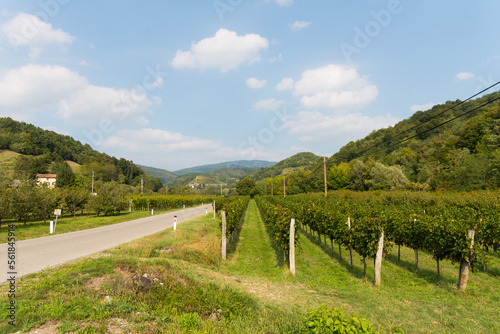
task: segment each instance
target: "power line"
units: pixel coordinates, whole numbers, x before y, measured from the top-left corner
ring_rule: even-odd
[[[465,100],[458,103],[433,116],[427,120],[416,125],[391,137],[384,142],[387,142],[399,137],[404,134],[409,132],[423,125],[440,116],[448,111],[449,111],[461,105],[479,95],[497,85],[500,84],[500,80],[492,85],[475,94],[471,96]],[[369,147],[362,150],[361,153],[362,154],[367,151],[384,143],[383,141],[382,143],[375,144]]]
[[[498,100],[500,100],[500,96],[498,97],[493,99],[479,106],[461,114],[451,119],[441,123],[431,128],[424,131],[418,133],[412,136],[399,141],[396,143],[383,148],[378,150],[371,153],[369,154],[374,154],[400,144],[404,142],[409,140],[426,133],[446,124],[477,110],[485,106]],[[355,158],[358,158],[366,155],[369,153],[365,153],[360,155]]]

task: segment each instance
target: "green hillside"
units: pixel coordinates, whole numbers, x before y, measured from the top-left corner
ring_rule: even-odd
[[[302,152],[294,155],[277,163],[270,167],[263,168],[251,174],[250,176],[253,180],[257,181],[261,181],[267,178],[279,176],[285,174],[289,174],[294,173],[300,171],[308,170],[315,166],[321,158],[313,153],[307,152]]]
[[[137,164],[135,164],[148,174],[161,180],[161,182],[165,184],[166,183],[171,180],[177,177],[177,175],[167,170],[158,168],[145,166]]]
[[[417,112],[409,118],[400,122],[394,126],[374,131],[364,138],[347,144],[327,160],[327,188],[331,190],[341,189],[364,190],[389,190],[402,189],[425,190],[460,190],[495,189],[500,187],[500,91],[466,102],[458,100],[435,106],[431,110]],[[323,159],[311,153],[301,153],[276,164],[271,167],[262,169],[249,176],[260,183],[263,193],[283,193],[283,185],[286,181],[286,194],[325,191]]]
[[[5,117],[0,119],[0,169],[8,179],[33,179],[39,173],[54,173],[64,165],[68,166],[76,176],[73,182],[80,187],[86,187],[90,185],[93,172],[95,181],[108,182],[112,181],[134,187],[140,185],[141,179],[145,179],[145,188],[155,191],[163,187],[161,181],[148,175],[134,163],[123,158],[119,159],[97,151],[87,144],[83,144],[69,136],[63,135]]]
[[[350,184],[351,188],[361,190],[370,188],[370,177],[373,177],[373,169],[377,163],[387,167],[394,167],[400,169],[409,181],[422,188],[460,190],[495,188],[500,187],[500,99],[500,92],[496,92],[462,104],[460,100],[450,101],[426,111],[420,111],[392,127],[375,131],[363,139],[349,143],[327,161],[330,166],[345,162],[350,162],[351,171],[365,173],[365,182],[356,186]],[[356,176],[351,173],[351,179]],[[355,163],[356,158],[361,161]]]
[[[275,162],[266,161],[258,160],[241,160],[237,161],[232,161],[215,164],[205,165],[188,168],[183,169],[172,172],[177,175],[182,175],[194,173],[202,173],[228,168],[256,168],[267,167],[271,166],[275,164]]]

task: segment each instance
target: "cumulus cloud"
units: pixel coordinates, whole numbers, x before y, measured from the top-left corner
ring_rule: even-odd
[[[123,149],[129,152],[149,152],[166,153],[180,151],[214,150],[220,147],[221,143],[217,141],[210,140],[187,136],[180,133],[158,129],[148,128],[144,128],[136,130],[125,129],[117,131],[116,136],[112,136],[105,139],[102,144],[103,147],[112,148],[118,148]]]
[[[399,120],[390,115],[373,117],[363,115],[359,113],[354,113],[339,115],[326,115],[317,111],[303,111],[298,113],[295,119],[289,121],[285,126],[291,134],[298,136],[301,141],[306,142],[330,140],[339,140],[346,141],[358,139],[368,135],[371,131],[396,124]]]
[[[278,91],[293,90],[295,82],[294,81],[292,78],[283,78],[276,86],[276,90]]]
[[[14,48],[23,47],[29,47],[30,49],[29,54],[31,58],[36,58],[41,53],[43,48],[51,44],[64,45],[71,44],[75,38],[69,34],[59,29],[54,29],[51,24],[43,21],[31,14],[23,13],[19,13],[19,14],[1,26],[1,30]]]
[[[260,61],[260,52],[268,48],[269,44],[267,39],[257,34],[247,34],[243,36],[238,36],[236,32],[225,29],[221,29],[215,33],[214,37],[207,38],[192,44],[189,51],[178,50],[172,62],[172,67],[179,68],[219,69],[222,73],[236,68],[242,64],[247,63],[249,64]]]
[[[462,80],[466,80],[474,78],[476,76],[472,73],[468,72],[461,72],[455,75],[455,80],[459,80],[458,81]]]
[[[289,24],[289,28],[293,31],[298,31],[303,29],[307,27],[311,24],[311,22],[301,21],[296,21],[293,23]]]
[[[0,106],[4,112],[10,115],[14,115],[19,119],[29,119],[34,113],[49,109],[57,108],[60,102],[69,97],[76,91],[83,89],[89,85],[86,79],[75,72],[61,66],[37,65],[28,65],[23,67],[9,70],[3,78],[0,78]]]
[[[431,109],[434,105],[435,107],[436,103],[431,102],[421,105],[412,105],[410,108],[411,111],[414,112],[421,111],[425,111]]]
[[[253,105],[253,109],[255,110],[259,110],[268,111],[276,110],[282,107],[286,104],[286,102],[282,100],[278,100],[274,98],[270,98],[272,99],[261,100],[257,102]]]
[[[31,119],[36,113],[47,111],[57,111],[58,115],[68,122],[80,125],[94,125],[104,119],[116,122],[128,121],[143,124],[147,122],[142,115],[154,104],[145,94],[135,90],[119,89],[91,85],[86,78],[73,71],[61,66],[40,65],[31,64],[23,67],[9,70],[0,81],[0,106],[4,114],[23,120]]]
[[[259,89],[263,87],[267,84],[267,81],[265,80],[260,80],[252,77],[246,80],[246,83],[249,88],[255,89]]]
[[[114,123],[119,122],[127,121],[143,125],[148,123],[147,119],[142,115],[154,104],[143,93],[134,90],[118,89],[88,85],[89,86],[75,92],[70,96],[60,102],[58,113],[63,119],[71,123],[82,125],[92,125],[101,120],[105,119]]]
[[[375,85],[370,83],[367,77],[359,75],[357,71],[351,67],[331,64],[324,67],[303,71],[300,81],[294,82],[288,78],[283,79],[276,88],[282,90],[293,88],[294,94],[301,97],[301,103],[304,107],[314,109],[320,109],[341,110],[364,107],[376,99],[378,95],[378,89]]]

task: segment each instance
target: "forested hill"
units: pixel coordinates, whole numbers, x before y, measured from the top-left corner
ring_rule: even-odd
[[[134,186],[140,184],[141,177],[145,179],[149,189],[154,190],[162,187],[161,181],[148,175],[131,161],[122,158],[118,159],[92,149],[90,145],[81,143],[68,136],[58,134],[52,131],[45,130],[30,124],[16,121],[10,118],[0,118],[0,150],[10,150],[23,155],[17,157],[9,176],[16,178],[33,178],[35,174],[53,172],[66,161],[71,161],[79,165],[77,173],[81,179],[86,179],[91,176],[93,170],[97,181],[109,182],[113,181]]]
[[[296,154],[277,163],[271,166],[266,168],[262,168],[249,176],[256,181],[261,181],[267,178],[275,177],[280,175],[293,173],[302,171],[310,169],[313,166],[319,162],[320,157],[310,152],[302,152]]]
[[[496,92],[461,104],[460,100],[450,101],[426,111],[418,111],[408,119],[402,121],[392,127],[375,131],[363,139],[349,143],[328,160],[328,166],[338,169],[333,174],[343,174],[339,167],[345,169],[345,176],[349,175],[349,180],[343,183],[344,187],[360,190],[373,188],[374,167],[381,172],[391,166],[400,169],[412,184],[418,188],[450,190],[468,190],[486,188],[496,188],[500,186],[500,100],[492,101],[500,97],[500,92]],[[399,144],[406,138],[412,138]]]

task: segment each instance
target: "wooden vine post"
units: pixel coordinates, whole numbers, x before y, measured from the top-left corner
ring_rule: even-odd
[[[291,219],[290,229],[289,240],[289,263],[290,271],[294,277],[295,275],[295,219]]]
[[[474,243],[475,230],[468,230],[468,238],[471,240],[469,248],[469,255],[468,259],[462,259],[460,265],[460,269],[458,287],[459,290],[465,290],[467,286],[468,276],[469,276],[470,262],[471,259],[473,254],[472,251]]]
[[[226,250],[227,246],[226,233],[226,218],[225,211],[221,211],[222,223],[222,236],[221,252],[221,256],[224,261],[226,258]]]
[[[384,232],[382,228],[381,234],[379,239],[378,248],[376,255],[375,264],[375,285],[380,287],[381,283],[381,274],[382,258],[383,254],[384,238]]]

